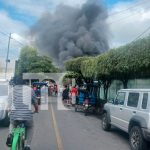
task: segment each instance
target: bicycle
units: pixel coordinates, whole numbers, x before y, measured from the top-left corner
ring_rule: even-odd
[[[15,121],[16,126],[17,127],[13,128],[12,133],[13,137],[11,150],[23,150],[24,149],[25,141],[25,132],[26,134],[25,125],[25,121],[22,121],[19,120]]]

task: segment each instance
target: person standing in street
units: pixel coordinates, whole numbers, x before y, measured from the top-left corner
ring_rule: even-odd
[[[39,110],[37,98],[36,100],[32,98],[32,104],[34,107],[34,112],[37,113],[38,113]],[[37,86],[35,84],[33,87],[33,91],[31,91],[35,93],[33,94],[35,94],[37,90]]]
[[[69,99],[69,89],[66,85],[62,93],[62,99],[64,103],[68,103]]]
[[[72,86],[71,92],[70,90],[72,101],[72,105],[74,106],[76,102],[76,98],[78,94],[78,91],[75,85],[73,88]]]

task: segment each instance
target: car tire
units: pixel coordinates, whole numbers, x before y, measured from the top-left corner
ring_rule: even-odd
[[[8,115],[8,112],[5,117],[2,121],[2,125],[5,127],[8,127],[10,123],[10,119]]]
[[[138,126],[133,126],[130,131],[129,134],[129,140],[130,146],[132,150],[147,150],[147,143],[144,138],[142,132],[141,128]]]
[[[111,124],[109,122],[108,118],[107,113],[104,113],[102,117],[102,128],[103,130],[108,131],[111,129]]]

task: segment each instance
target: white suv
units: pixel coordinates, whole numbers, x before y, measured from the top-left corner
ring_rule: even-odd
[[[105,104],[104,109],[104,113],[102,119],[102,128],[107,131],[111,129],[111,125],[113,125],[119,128],[128,133],[129,133],[129,142],[132,150],[143,150],[147,149],[147,144],[149,140],[150,142],[150,89],[123,89],[119,91],[115,99]]]
[[[0,125],[7,126],[9,126],[9,122],[8,111],[8,98],[9,86],[9,82],[4,80],[1,80],[0,78]]]

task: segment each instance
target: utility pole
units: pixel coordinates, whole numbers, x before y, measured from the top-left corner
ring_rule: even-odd
[[[9,58],[8,60],[9,56],[10,44],[11,36],[11,32],[9,35],[8,46],[6,59],[6,63],[5,74],[5,80],[7,77],[7,73]]]

